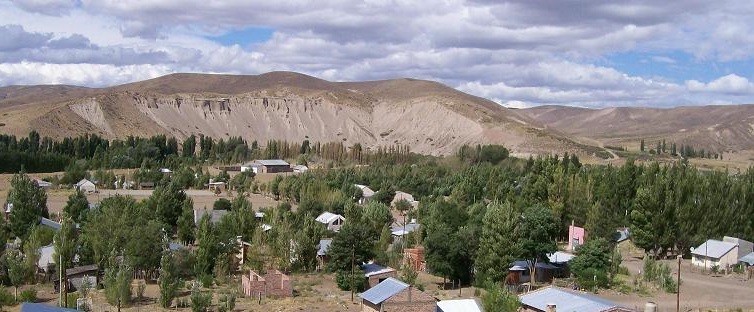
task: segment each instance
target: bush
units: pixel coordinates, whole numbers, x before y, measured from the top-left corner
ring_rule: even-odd
[[[192,288],[191,295],[191,308],[192,312],[204,312],[211,305],[212,297],[211,293],[202,293],[199,284],[195,283]]]
[[[18,298],[18,302],[30,302],[32,303],[37,301],[37,292],[36,288],[30,288],[20,292]]]
[[[351,291],[351,272],[347,271],[339,271],[336,276],[336,280],[338,287],[342,290],[347,291]],[[355,274],[353,278],[354,287],[357,292],[361,292],[366,288],[367,280],[362,274],[358,274],[360,271]]]
[[[608,276],[605,271],[598,270],[591,268],[589,268],[582,271],[578,277],[577,275],[578,284],[581,288],[589,290],[595,290],[598,288],[604,288],[608,286],[609,282]]]
[[[230,200],[223,198],[219,198],[221,199],[216,200],[213,205],[213,210],[231,210],[232,208],[232,204]]]

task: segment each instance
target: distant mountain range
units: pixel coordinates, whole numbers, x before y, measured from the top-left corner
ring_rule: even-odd
[[[44,136],[56,138],[92,133],[111,138],[165,134],[183,138],[192,134],[216,137],[240,136],[250,141],[256,140],[263,144],[269,139],[304,140],[327,142],[341,141],[348,146],[357,143],[373,148],[398,144],[407,145],[415,152],[438,155],[452,154],[463,144],[503,144],[518,155],[575,153],[589,157],[600,151],[604,145],[638,145],[640,139],[652,140],[663,139],[723,150],[754,149],[752,126],[754,106],[715,106],[666,109],[636,108],[614,108],[597,110],[556,106],[540,107],[522,110],[505,108],[491,101],[464,93],[436,82],[408,79],[359,82],[332,82],[292,72],[273,72],[260,75],[173,74],[149,80],[106,88],[88,88],[72,86],[12,86],[0,88],[0,132],[25,135],[34,128]]]

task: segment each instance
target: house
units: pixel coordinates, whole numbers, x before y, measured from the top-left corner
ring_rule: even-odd
[[[88,193],[92,193],[96,192],[96,186],[93,182],[86,179],[81,180],[75,184],[75,189],[76,189],[80,191]]]
[[[402,264],[410,266],[413,270],[418,272],[426,270],[425,251],[423,247],[418,247],[414,248],[405,248],[403,257]]]
[[[325,224],[328,230],[338,232],[340,228],[345,220],[345,218],[341,215],[328,212],[324,212],[315,219],[317,222]]]
[[[481,306],[477,300],[473,299],[456,299],[452,300],[442,300],[437,303],[437,312],[482,312]]]
[[[47,218],[42,217],[41,219],[40,217],[39,225],[47,227],[53,230],[54,231],[59,231],[61,228],[62,227],[60,223],[53,221]]]
[[[393,277],[393,278],[397,277],[397,271],[392,268],[379,265],[373,262],[368,262],[370,263],[362,264],[361,268],[367,281],[367,289],[375,286],[388,278]]]
[[[308,171],[309,169],[307,166],[303,165],[294,165],[292,169],[294,173],[303,173]]]
[[[55,248],[53,244],[52,244],[39,248],[39,258],[37,262],[37,267],[40,272],[46,272],[54,266],[55,262],[54,260]]]
[[[245,164],[241,166],[241,172],[251,171],[256,174],[263,173],[274,173],[293,172],[293,168],[291,168],[290,164],[283,160],[277,159],[271,159],[267,160],[256,160],[253,162]]]
[[[584,244],[586,237],[586,232],[584,228],[575,226],[572,221],[572,223],[569,227],[569,235],[568,246],[567,250],[572,252],[576,250],[580,245]]]
[[[375,194],[375,193],[372,189],[367,186],[358,184],[354,185],[361,190],[362,194],[362,196],[358,201],[359,204],[364,204],[371,200],[371,199]]]
[[[52,183],[47,181],[37,179],[33,179],[33,183],[38,187],[44,190],[48,190],[52,185]]]
[[[519,296],[522,306],[522,311],[531,312],[547,312],[551,311],[564,312],[634,312],[634,310],[628,308],[593,295],[559,288],[550,286],[526,293]]]
[[[21,304],[20,312],[76,312],[79,310],[58,307],[44,304],[40,303],[35,303],[25,302]]]
[[[737,263],[739,258],[738,255],[738,245],[732,242],[709,239],[696,248],[692,250],[692,265],[699,266],[709,269],[713,267],[723,268],[727,268]]]
[[[148,182],[140,182],[139,185],[139,189],[144,190],[154,189],[155,187],[155,183],[150,181],[146,181]]]
[[[358,295],[362,299],[361,308],[361,312],[380,312],[384,311],[399,312],[437,312],[437,300],[433,297],[421,291],[415,289],[411,286],[401,281],[394,278],[388,278],[379,284]]]
[[[324,269],[329,259],[327,253],[331,244],[332,244],[332,239],[321,239],[317,246],[317,266],[316,270],[319,271]]]
[[[396,191],[394,197],[391,202],[390,206],[394,208],[395,208],[397,202],[402,201],[400,200],[405,200],[411,205],[412,209],[417,209],[419,204],[419,202],[414,199],[413,195],[400,191]]]
[[[221,192],[225,190],[226,188],[226,183],[221,181],[217,181],[217,182],[210,180],[208,184],[208,189],[211,191],[217,192],[217,191]]]
[[[199,208],[194,210],[194,221],[197,226],[205,214],[206,215],[209,215],[212,223],[217,223],[221,220],[223,216],[230,212],[226,210],[219,210],[205,209]]]
[[[293,290],[291,281],[288,276],[277,270],[268,271],[264,276],[259,275],[256,271],[250,270],[248,274],[242,276],[242,284],[243,294],[247,297],[271,297],[276,298],[289,297],[293,297]]]

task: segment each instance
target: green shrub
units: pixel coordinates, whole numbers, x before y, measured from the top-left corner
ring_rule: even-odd
[[[338,287],[342,290],[347,291],[351,291],[351,283],[352,281],[351,276],[351,272],[347,271],[339,271],[336,275],[336,280]],[[357,292],[363,291],[366,287],[367,281],[365,277],[361,274],[358,274],[360,271],[353,276],[353,281],[355,288]]]
[[[609,280],[606,272],[598,270],[591,268],[582,271],[578,277],[577,275],[578,284],[581,288],[589,290],[595,290],[598,288],[604,288],[608,286]]]
[[[24,290],[19,293],[18,298],[18,302],[30,302],[32,303],[37,301],[37,292],[36,288],[30,288]]]

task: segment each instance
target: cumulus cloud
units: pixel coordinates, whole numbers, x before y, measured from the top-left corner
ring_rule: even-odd
[[[689,91],[696,92],[721,93],[731,95],[750,95],[754,94],[754,83],[750,82],[747,78],[739,76],[735,74],[730,74],[711,81],[709,83],[705,83],[695,80],[686,81],[686,86]]]
[[[77,0],[11,0],[14,4],[23,9],[30,12],[55,16],[64,15],[68,13],[78,5]]]

